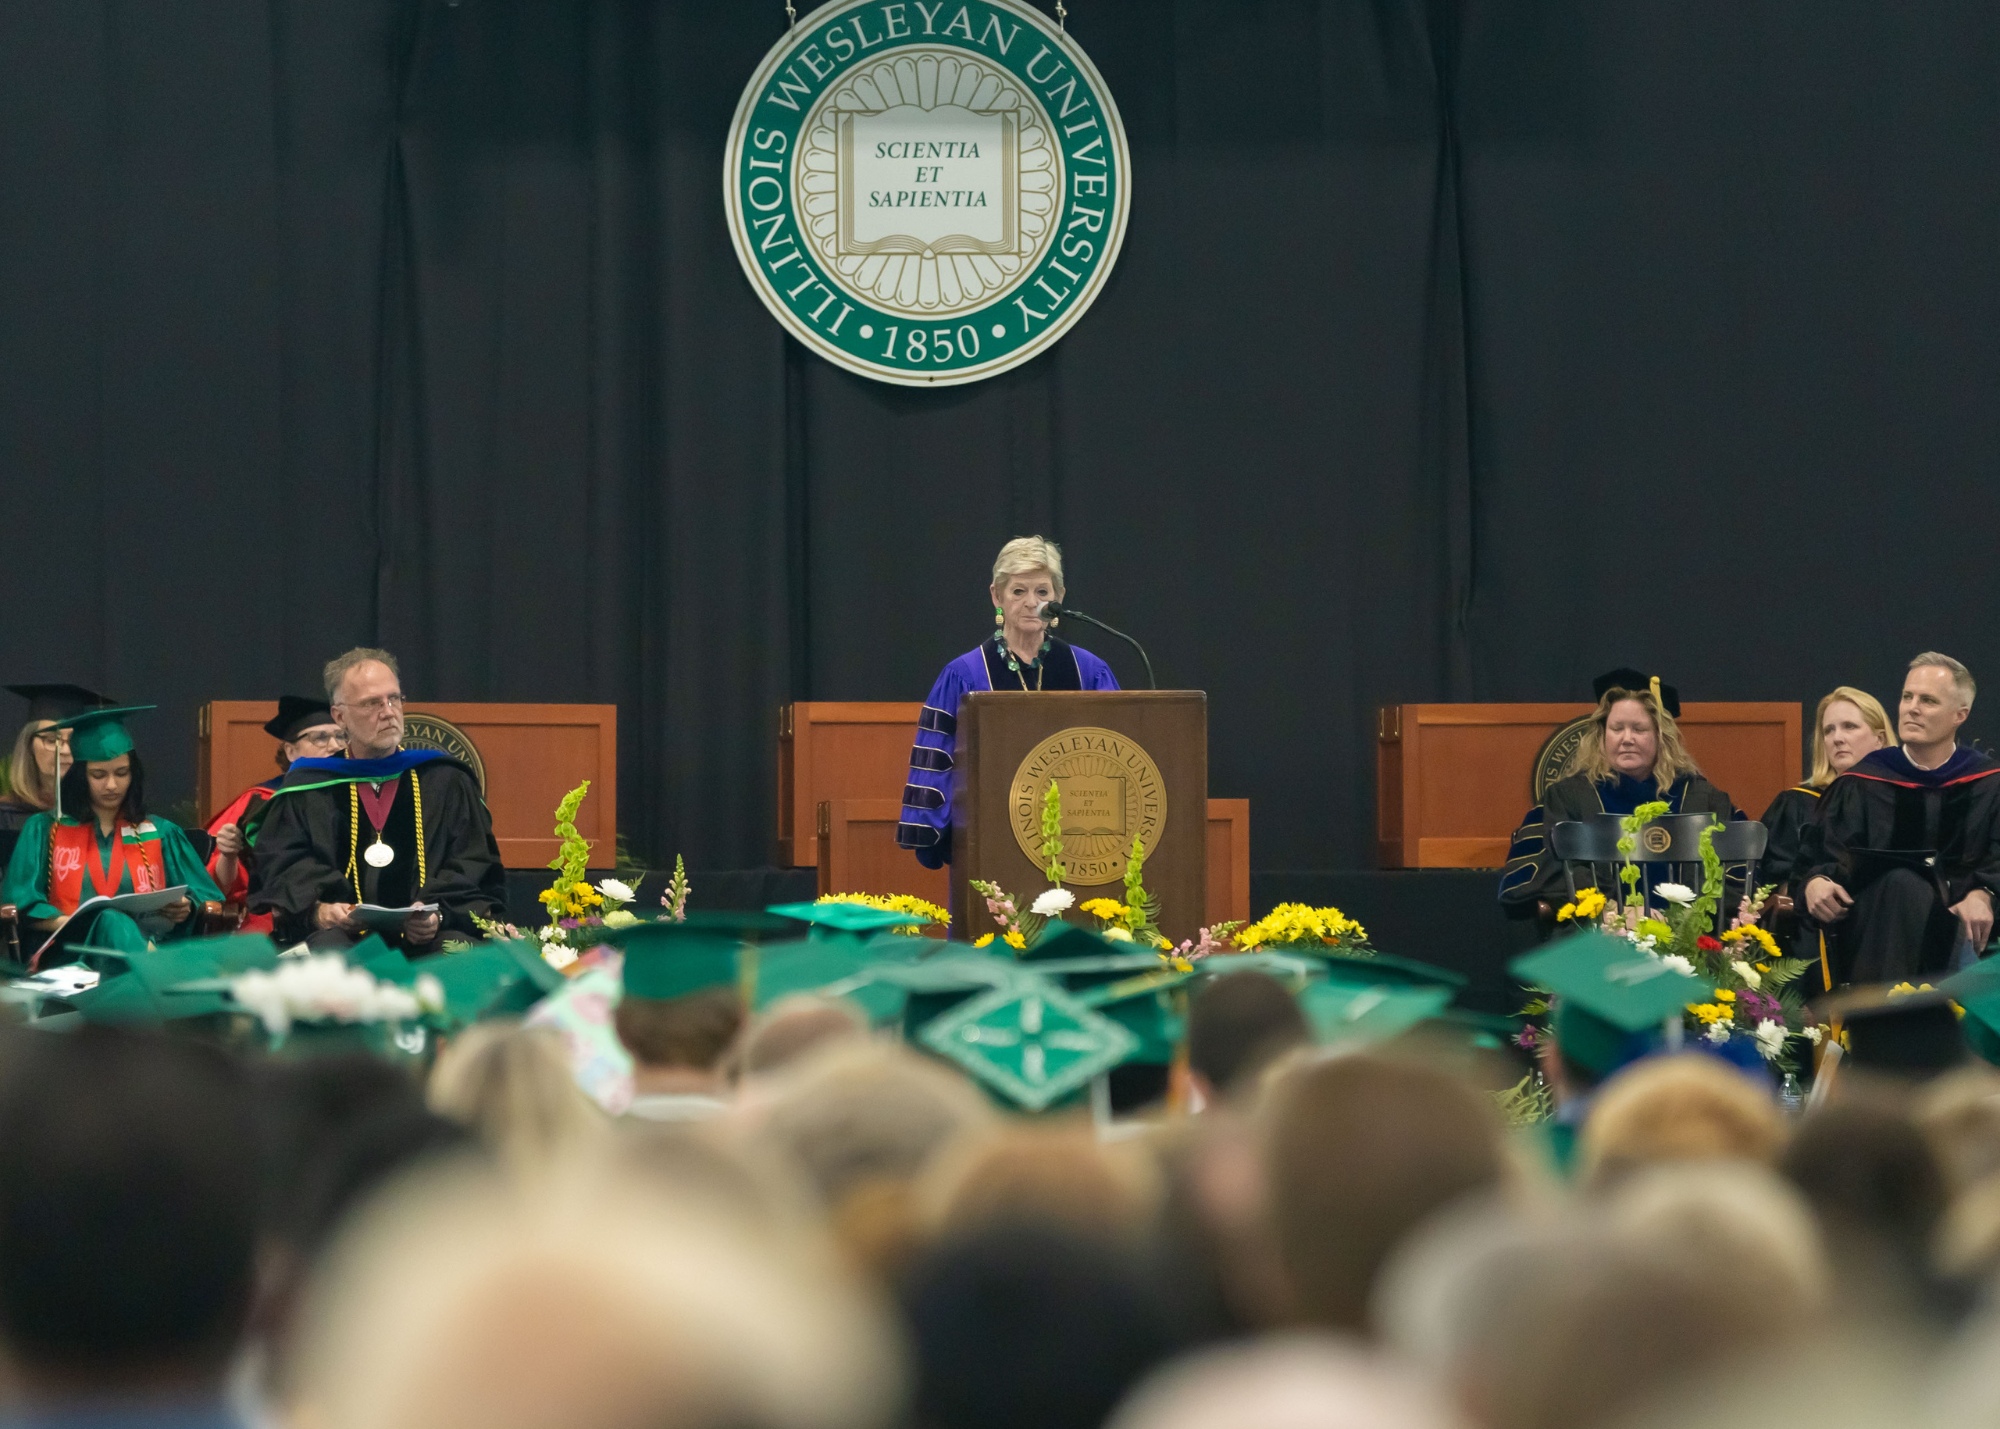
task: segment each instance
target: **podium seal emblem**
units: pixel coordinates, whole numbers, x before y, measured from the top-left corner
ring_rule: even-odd
[[[779,40],[753,75],[740,100],[725,150],[725,200],[733,244],[755,291],[785,329],[820,356],[861,375],[908,386],[937,386],[977,381],[1026,362],[1060,339],[1102,291],[1122,246],[1130,203],[1130,163],[1125,131],[1109,90],[1083,50],[1023,0],[831,0]]]
[[[1098,727],[1071,727],[1040,741],[1020,765],[1009,787],[1009,816],[1018,844],[1031,862],[1040,867],[1040,831],[1043,802],[1050,782],[1059,785],[1063,820],[1064,858],[1073,884],[1086,887],[1118,883],[1124,878],[1134,837],[1140,838],[1148,858],[1156,851],[1167,820],[1167,794],[1157,764],[1144,748],[1126,736]]]

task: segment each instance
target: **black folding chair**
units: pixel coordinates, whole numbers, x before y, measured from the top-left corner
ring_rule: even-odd
[[[1630,855],[1620,855],[1617,846],[1623,832],[1621,815],[1600,814],[1585,820],[1557,822],[1551,831],[1551,847],[1563,862],[1565,879],[1573,900],[1578,890],[1576,864],[1591,865],[1590,884],[1606,889],[1614,899],[1623,895],[1616,871],[1627,858],[1641,870],[1640,890],[1649,896],[1659,882],[1677,882],[1698,890],[1703,879],[1699,835],[1715,821],[1711,814],[1665,815],[1638,828]],[[1721,824],[1711,845],[1735,882],[1739,876],[1746,887],[1755,887],[1756,864],[1767,848],[1768,830],[1758,821],[1742,820]],[[1716,914],[1716,931],[1723,931],[1733,913],[1727,896]]]

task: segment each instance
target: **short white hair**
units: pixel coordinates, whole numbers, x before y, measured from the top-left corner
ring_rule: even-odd
[[[1065,592],[1062,551],[1057,544],[1039,535],[1014,538],[1003,545],[993,566],[992,585],[997,587],[1010,577],[1047,569],[1051,576],[1057,601],[1062,600]]]
[[[1940,668],[1950,673],[1956,691],[1962,699],[1963,706],[1968,709],[1972,707],[1976,694],[1976,684],[1971,673],[1964,664],[1950,656],[1936,651],[1929,651],[1919,654],[1911,660],[1908,668],[1912,670],[1923,668]]]

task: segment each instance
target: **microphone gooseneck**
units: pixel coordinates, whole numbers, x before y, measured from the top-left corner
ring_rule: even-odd
[[[1141,643],[1130,635],[1078,609],[1056,602],[1043,603],[1040,612],[1042,619],[1067,618],[1088,624],[1129,644],[1139,656],[1145,669],[1149,688],[1155,690],[1159,688],[1149,656]]]

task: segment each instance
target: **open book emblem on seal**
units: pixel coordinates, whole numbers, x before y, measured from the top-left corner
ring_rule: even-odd
[[[1021,850],[1039,867],[1043,800],[1051,781],[1059,787],[1064,855],[1071,883],[1085,888],[1122,881],[1136,836],[1148,855],[1157,850],[1167,815],[1166,791],[1157,764],[1146,750],[1124,734],[1097,727],[1071,727],[1040,741],[1021,763],[1009,788],[1009,821]]]

